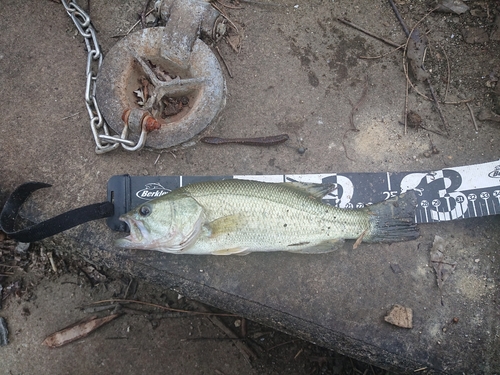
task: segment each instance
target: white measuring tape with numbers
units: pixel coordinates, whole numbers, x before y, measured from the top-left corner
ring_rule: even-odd
[[[163,195],[179,187],[195,182],[218,179],[247,179],[268,182],[277,182],[296,181],[316,183],[337,183],[337,189],[323,198],[324,202],[341,208],[359,208],[385,200],[413,189],[417,194],[418,204],[415,217],[416,223],[429,223],[500,214],[500,161],[459,167],[452,167],[430,172],[341,173],[286,175],[238,175],[216,176],[131,176],[127,175],[113,176],[108,183],[108,198],[115,206],[114,216],[108,219],[108,225],[115,230],[127,230],[117,217],[145,201],[150,200]]]

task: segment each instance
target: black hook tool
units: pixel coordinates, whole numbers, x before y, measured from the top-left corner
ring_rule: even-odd
[[[52,185],[39,182],[29,182],[19,186],[9,197],[2,210],[0,216],[0,228],[10,237],[21,242],[27,243],[37,241],[49,237],[86,222],[112,216],[114,212],[114,204],[108,201],[94,204],[82,207],[69,211],[47,220],[20,230],[15,230],[15,222],[21,207],[28,198],[31,193],[42,188],[46,188]]]

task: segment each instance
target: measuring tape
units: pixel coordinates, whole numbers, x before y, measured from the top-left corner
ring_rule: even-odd
[[[363,173],[340,173],[285,175],[237,175],[215,176],[135,176],[125,175],[113,176],[108,183],[108,200],[114,204],[114,215],[108,219],[108,226],[114,230],[127,231],[127,226],[117,218],[145,201],[162,196],[177,188],[200,181],[231,179],[244,179],[275,183],[296,181],[314,183],[337,183],[337,189],[323,198],[324,202],[337,207],[349,209],[360,208],[392,198],[410,190],[415,190],[418,201],[415,217],[415,223],[430,223],[500,214],[500,160],[493,162],[445,169],[427,172]]]
[[[74,209],[47,220],[22,229],[16,229],[16,219],[23,204],[34,191],[51,186],[49,184],[38,182],[28,182],[15,189],[9,197],[0,214],[0,228],[12,238],[22,242],[30,242],[37,241],[89,221],[107,218],[108,227],[118,231],[128,231],[126,224],[118,217],[146,201],[160,197],[180,187],[196,182],[227,179],[247,179],[273,183],[286,182],[295,182],[336,184],[336,189],[323,198],[325,203],[341,208],[349,209],[360,208],[392,198],[411,190],[415,191],[418,202],[415,213],[415,223],[438,222],[500,214],[500,161],[475,165],[450,168],[427,172],[302,174],[298,175],[239,175],[217,176],[139,176],[121,175],[111,177],[108,182],[107,201]]]

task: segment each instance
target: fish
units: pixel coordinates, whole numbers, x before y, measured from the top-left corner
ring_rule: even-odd
[[[119,218],[129,226],[130,234],[115,241],[117,247],[128,249],[149,250],[178,254],[244,255],[253,252],[286,251],[296,253],[326,253],[342,247],[346,239],[356,240],[354,248],[362,242],[392,242],[412,240],[418,238],[419,232],[414,220],[416,201],[416,195],[411,191],[392,199],[358,209],[343,209],[324,203],[321,198],[336,189],[335,184],[316,184],[296,182],[273,183],[235,179],[209,181],[190,184],[174,190],[163,196],[142,204]]]

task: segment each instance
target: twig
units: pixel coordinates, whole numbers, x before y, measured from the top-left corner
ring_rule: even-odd
[[[406,36],[410,35],[410,34],[407,27],[405,22],[402,17],[394,2],[391,0],[389,0],[389,2],[398,20],[404,31]],[[412,31],[413,33],[413,30]]]
[[[467,103],[465,103],[470,113],[474,127],[476,132],[478,132],[478,127],[476,122],[475,117],[473,113],[472,109],[469,104],[469,103],[465,102]]]
[[[427,17],[438,8],[436,7],[430,11],[422,18],[415,24],[411,31],[411,32],[407,33],[407,38],[404,49],[403,56],[403,62],[407,61],[407,52],[408,44],[410,40],[413,33],[418,25]],[[408,75],[408,71],[405,62],[403,65],[405,72],[406,78],[411,86],[415,91],[418,94],[430,101],[433,101],[428,96],[420,92],[413,84],[410,79]],[[393,8],[397,18],[401,20],[403,29],[407,32],[409,31],[406,26],[402,20],[401,16],[392,0],[389,0]]]
[[[245,3],[259,6],[268,7],[283,7],[287,5],[269,3],[262,2],[250,0],[238,0],[242,3]]]
[[[138,26],[141,22],[141,20],[138,20],[138,21],[134,23],[130,29],[124,34],[119,34],[111,36],[111,38],[117,38],[124,37],[130,34],[136,26]],[[150,15],[154,10],[155,9],[152,9],[145,14],[146,17]]]
[[[447,97],[449,90],[450,83],[451,77],[451,71],[450,64],[448,56],[444,47],[440,44],[442,50],[445,56],[447,65],[447,80],[444,97],[443,101],[446,102]]]
[[[124,294],[124,298],[127,298],[129,290],[130,287],[133,281],[133,278],[131,278],[128,284]]]
[[[222,55],[222,54],[218,46],[215,46],[215,50],[216,50],[226,69],[231,79],[232,77],[233,79],[233,75],[227,63]]]
[[[286,345],[294,343],[299,340],[295,339],[293,340],[292,340],[282,343],[275,345],[271,347],[266,350],[268,352],[276,348]]]
[[[449,137],[449,126],[447,121],[442,111],[441,107],[437,98],[433,87],[431,83],[430,78],[427,78],[426,81],[427,82],[433,99],[441,119],[443,123],[444,127],[445,130]]]
[[[195,315],[222,316],[236,317],[238,315],[226,313],[214,313],[208,312],[192,311],[172,308],[152,303],[135,300],[123,299],[109,299],[107,300],[102,300],[93,302],[88,306],[104,303],[111,303],[115,302],[122,303],[135,303],[158,308],[169,311],[180,312]]]
[[[221,16],[227,20],[235,29],[237,33],[238,34],[239,34],[239,30],[237,26],[231,21],[217,5],[216,6],[214,2],[211,2],[211,4],[214,8],[220,12]]]
[[[146,0],[146,2],[143,11],[141,12],[140,19],[142,28],[145,29],[146,27],[146,14],[147,8],[148,8],[151,1],[152,0]]]
[[[205,307],[199,303],[194,303],[198,308],[200,310],[204,310],[208,315],[212,315],[207,317],[210,321],[220,329],[229,337],[233,339],[234,344],[240,351],[244,356],[249,363],[252,358],[256,358],[255,352],[247,345],[230,329],[220,320],[216,317],[209,313]]]
[[[214,341],[235,340],[245,340],[245,338],[241,338],[223,337],[196,337],[194,338],[180,339],[181,342],[192,341],[209,341],[207,340]]]
[[[406,136],[407,132],[407,125],[408,107],[408,103],[409,85],[409,81],[410,80],[406,79],[405,102],[404,113],[404,133]],[[408,68],[408,63],[407,61],[403,64],[405,64],[405,73]]]
[[[113,310],[122,305],[116,304],[110,304],[108,305],[96,306],[90,307],[86,307],[82,309],[85,313],[93,313],[100,312],[108,310]]]
[[[301,348],[294,357],[294,359],[295,361],[302,352],[303,352],[303,348]]]
[[[158,162],[162,154],[160,153],[159,153],[154,163],[155,166]]]
[[[427,367],[422,367],[417,369],[416,369],[413,371],[414,373],[423,371],[427,370]]]
[[[391,46],[395,47],[399,49],[400,45],[394,42],[384,38],[376,35],[360,27],[345,19],[337,18],[338,21],[358,30],[370,36]]]
[[[363,59],[377,59],[385,57],[391,54],[396,51],[400,50],[400,49],[404,48],[405,44],[401,44],[400,46],[384,54],[377,56],[358,56],[358,58]]]
[[[438,8],[438,6],[430,11],[421,19],[415,24],[410,32],[407,27],[398,10],[396,6],[392,0],[388,0],[395,13],[403,29],[407,36],[407,39],[403,55],[404,61],[406,61],[407,51],[408,44],[416,28],[424,19]],[[432,97],[444,126],[446,132],[449,137],[449,128],[448,123],[441,109],[440,104],[430,80],[430,78],[427,78],[426,81],[429,87]],[[409,80],[406,70],[406,64],[404,63],[404,67],[407,80]]]
[[[243,7],[239,6],[231,6],[222,2],[218,0],[214,1],[216,2],[222,6],[230,9],[244,9]]]
[[[49,259],[52,269],[54,273],[57,273],[57,268],[53,258],[52,252],[48,252],[47,255]]]
[[[80,114],[80,112],[77,112],[73,114],[65,117],[60,120],[66,120],[73,117],[78,116],[76,115]]]

